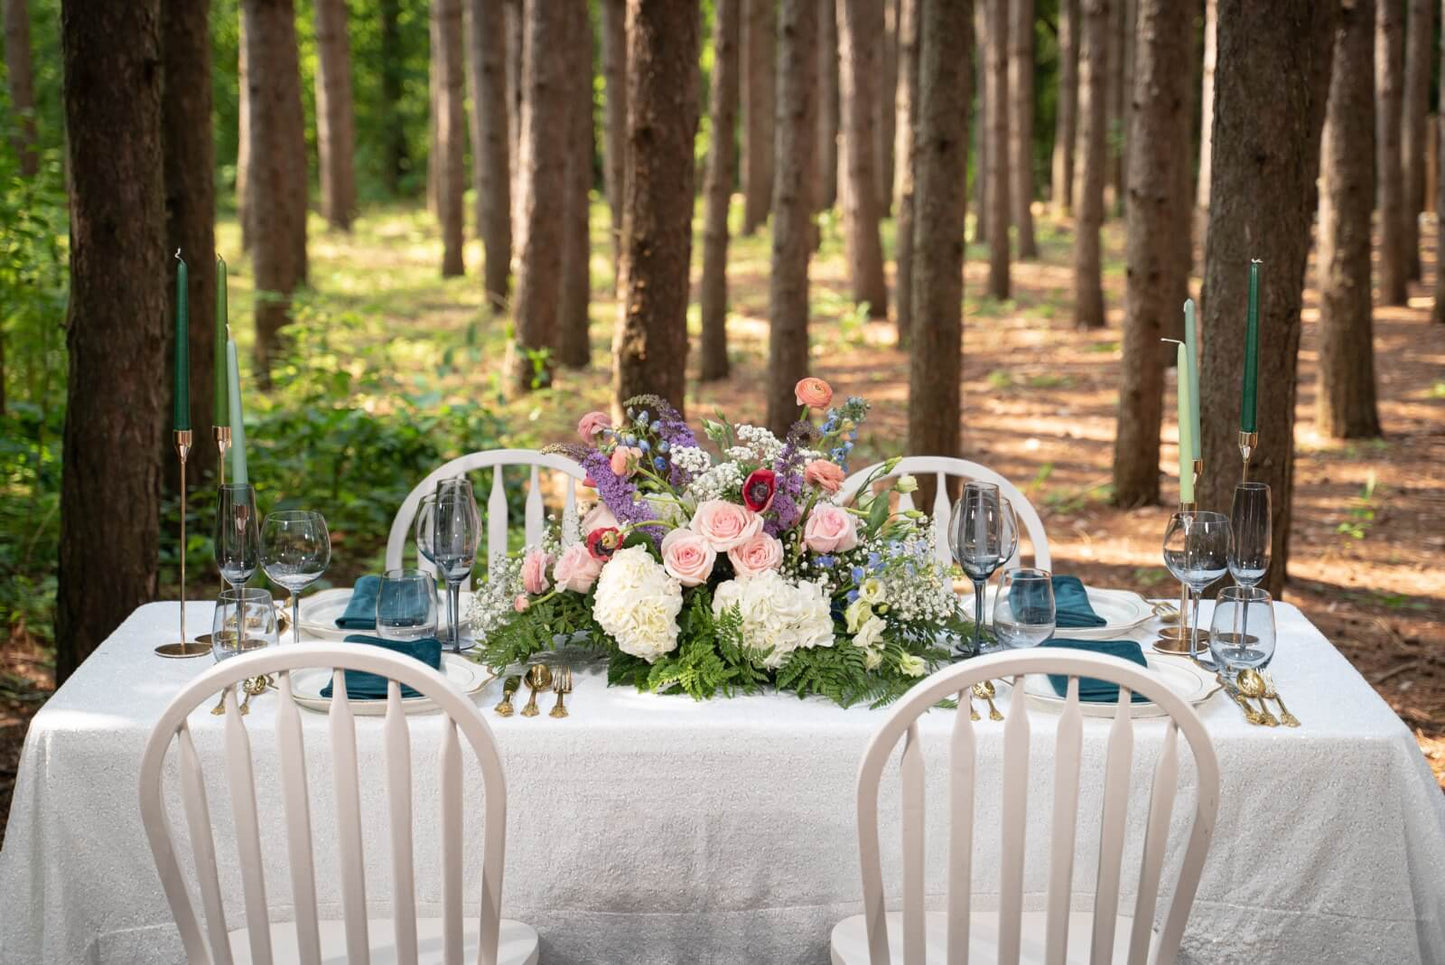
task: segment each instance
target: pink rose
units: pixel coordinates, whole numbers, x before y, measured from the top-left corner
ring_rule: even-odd
[[[615,475],[622,477],[630,477],[635,472],[642,455],[641,450],[634,447],[618,446],[612,453],[610,459],[610,466]]]
[[[604,504],[600,503],[586,514],[581,523],[581,532],[584,537],[599,529],[610,528],[619,528],[620,524],[613,513]]]
[[[727,554],[737,575],[741,577],[754,576],[766,571],[777,569],[782,562],[783,550],[782,544],[777,538],[760,532],[732,549]]]
[[[804,541],[808,548],[817,553],[828,553],[852,550],[858,545],[857,526],[855,518],[844,509],[832,504],[824,503],[815,507],[809,516],[804,531]]]
[[[828,382],[814,377],[807,377],[798,381],[795,386],[795,399],[799,405],[819,410],[826,409],[830,403],[834,393]]]
[[[713,569],[716,558],[716,552],[705,538],[687,529],[674,529],[665,536],[660,546],[664,569],[684,586],[695,586],[705,583]]]
[[[552,563],[550,555],[539,549],[535,549],[528,552],[524,558],[522,569],[522,577],[523,587],[526,592],[533,595],[544,593],[551,586],[546,574],[548,566]]]
[[[823,459],[815,459],[806,464],[804,471],[804,479],[807,484],[814,485],[828,493],[836,493],[840,489],[845,477],[842,469],[834,463]]]
[[[762,517],[742,506],[722,500],[707,500],[698,506],[688,527],[700,536],[717,552],[726,552],[760,532],[762,527]]]
[[[593,557],[584,543],[576,543],[566,548],[556,563],[553,572],[557,585],[561,589],[584,594],[592,588],[603,567],[603,563]]]
[[[529,608],[530,603],[526,595],[520,594],[515,597],[513,604],[514,611],[518,613],[524,612]]]
[[[611,428],[611,422],[608,414],[600,411],[592,411],[583,416],[577,424],[577,431],[584,444],[590,445],[594,443],[596,435],[604,429]]]

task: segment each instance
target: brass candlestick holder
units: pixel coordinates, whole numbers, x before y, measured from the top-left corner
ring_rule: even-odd
[[[1207,645],[1207,635],[1191,626],[1192,602],[1192,592],[1188,584],[1181,581],[1180,614],[1178,626],[1161,628],[1158,639],[1152,647],[1159,652],[1177,655],[1195,656],[1200,648]],[[1193,482],[1196,488],[1203,471],[1203,460],[1195,459],[1192,465]],[[1197,502],[1180,502],[1178,509],[1180,513],[1197,511]]]
[[[1238,446],[1242,459],[1242,482],[1249,482],[1250,468],[1252,455],[1258,444],[1258,431],[1247,432],[1240,430],[1238,434]]]
[[[154,648],[158,655],[170,658],[187,658],[200,656],[210,653],[210,647],[198,641],[188,640],[186,629],[186,573],[187,463],[193,440],[193,431],[187,429],[174,431],[176,450],[179,458],[180,512],[180,641],[166,643]]]
[[[217,481],[218,485],[225,485],[225,468],[226,456],[231,444],[232,431],[230,426],[222,425],[213,426],[213,435],[218,451],[218,474]]]

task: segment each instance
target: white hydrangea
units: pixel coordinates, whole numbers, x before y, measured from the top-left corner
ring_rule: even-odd
[[[743,456],[744,459],[750,458],[766,464],[771,464],[782,450],[784,444],[768,428],[745,424],[736,427],[736,435],[739,442],[749,455]]]
[[[699,475],[707,471],[712,465],[710,456],[703,448],[685,446],[673,448],[670,453],[672,465],[681,469],[694,476]]]
[[[679,630],[676,620],[683,603],[680,583],[668,574],[643,546],[635,546],[618,550],[603,568],[596,585],[593,615],[600,625],[615,641],[622,651],[652,663],[659,657],[676,649]]]
[[[763,662],[764,668],[773,669],[780,667],[794,650],[833,646],[834,628],[827,592],[821,583],[802,581],[793,583],[773,570],[755,576],[728,581],[718,587],[713,602],[714,615],[736,606],[741,613],[743,641],[747,647],[762,650],[772,647],[772,651]]]
[[[696,478],[688,487],[685,494],[686,500],[694,506],[709,500],[725,498],[730,491],[735,493],[743,484],[743,474],[740,466],[734,462],[724,462],[710,468]]]

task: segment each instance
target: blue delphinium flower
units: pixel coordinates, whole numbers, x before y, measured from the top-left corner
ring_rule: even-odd
[[[836,558],[831,555],[822,555],[816,558],[816,561],[819,566],[823,568],[832,568],[836,563]]]
[[[860,583],[865,577],[865,572],[862,567],[854,566],[851,571],[850,574],[853,580]]]
[[[653,462],[654,468],[660,472],[666,469],[667,465],[666,460],[660,457],[654,457]]]
[[[651,451],[651,445],[647,439],[641,439],[638,443],[638,447],[642,452],[646,453]]]
[[[859,593],[856,589],[847,591],[846,598],[850,603],[854,602],[858,599]]]
[[[646,427],[649,421],[650,416],[647,410],[643,410],[636,418],[637,425]]]

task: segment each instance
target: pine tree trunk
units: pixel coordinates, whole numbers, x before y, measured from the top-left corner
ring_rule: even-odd
[[[614,280],[618,270],[625,189],[627,129],[627,79],[626,0],[601,0],[602,50],[605,93],[605,187],[611,215],[611,229],[614,257]]]
[[[268,388],[271,364],[279,349],[279,332],[290,320],[290,297],[297,286],[305,283],[307,164],[295,28],[295,15],[292,0],[243,0],[243,14],[246,19],[252,173],[248,191],[254,237],[254,268],[256,289],[269,295],[257,298],[255,313],[256,335],[254,353],[258,382]]]
[[[661,395],[683,412],[688,341],[686,328],[694,187],[693,145],[698,122],[698,60],[701,13],[698,5],[667,0],[629,0],[627,27],[628,49],[628,159],[621,268],[619,318],[613,346],[613,401],[619,412],[626,399],[645,392]]]
[[[746,8],[742,29],[742,71],[740,92],[744,124],[742,185],[744,196],[743,234],[750,235],[768,219],[772,195],[774,148],[776,46],[776,0],[744,0]]]
[[[402,177],[409,171],[410,163],[403,116],[401,110],[405,69],[400,30],[400,0],[379,0],[381,25],[380,46],[380,78],[383,107],[383,142],[384,162],[382,172],[384,182],[390,195],[396,197],[400,191]]]
[[[163,184],[160,0],[64,0],[60,11],[65,107],[72,185],[70,196],[70,296],[66,325],[69,365],[62,465],[58,584],[56,606],[56,679],[61,683],[138,606],[156,599],[163,433],[170,394],[164,356],[168,267]]]
[[[1103,290],[1100,234],[1104,212],[1104,179],[1107,162],[1106,133],[1107,129],[1108,55],[1110,21],[1109,12],[1110,0],[1081,0],[1082,24],[1080,58],[1078,140],[1076,151],[1077,180],[1074,199],[1077,214],[1074,256],[1075,292],[1075,326],[1080,329],[1103,328],[1106,320]]]
[[[714,27],[714,64],[710,94],[710,121],[712,133],[704,185],[705,211],[704,243],[700,289],[701,340],[700,378],[704,382],[727,378],[730,367],[727,351],[727,281],[728,217],[734,174],[736,116],[739,90],[740,0],[717,0]]]
[[[1373,359],[1371,271],[1372,198],[1374,177],[1374,7],[1374,0],[1344,0],[1334,36],[1333,63],[1321,151],[1321,184],[1318,257],[1320,296],[1319,384],[1316,395],[1315,421],[1319,433],[1336,439],[1380,436]]]
[[[576,369],[585,368],[590,362],[590,192],[592,185],[594,133],[593,124],[593,41],[590,17],[586,3],[572,3],[565,8],[570,19],[564,82],[565,112],[570,129],[566,157],[563,250],[558,359],[565,366]]]
[[[1008,80],[1012,106],[1010,113],[1010,159],[1012,167],[1011,201],[1018,242],[1018,256],[1021,260],[1038,258],[1031,206],[1034,193],[1033,162],[1034,92],[1034,0],[1013,0],[1011,5],[1010,46]]]
[[[877,0],[839,0],[837,20],[840,45],[840,99],[843,127],[842,149],[845,160],[843,179],[845,242],[854,301],[867,305],[871,318],[887,318],[887,293],[879,228],[880,204],[877,196],[876,101],[875,86],[881,71],[882,9]]]
[[[793,388],[809,371],[809,259],[812,248],[812,195],[813,149],[816,138],[817,8],[816,0],[783,0],[780,16],[776,114],[772,252],[769,299],[770,320],[767,425],[782,439],[799,413]]]
[[[484,247],[484,289],[488,306],[495,315],[505,311],[509,284],[512,235],[509,160],[511,141],[506,95],[506,77],[505,14],[502,0],[468,0],[470,53],[469,63],[473,72],[473,99],[471,120],[477,229]]]
[[[1435,118],[1435,188],[1437,237],[1436,242],[1436,264],[1433,302],[1431,320],[1433,324],[1445,324],[1445,268],[1441,268],[1441,262],[1445,257],[1445,104]],[[1440,68],[1440,76],[1445,80],[1445,44],[1442,44]],[[1445,26],[1445,0],[1442,0],[1441,23]]]
[[[432,0],[433,47],[432,56],[437,84],[436,140],[438,149],[436,166],[438,215],[442,231],[443,253],[441,273],[444,278],[464,275],[465,186],[466,182],[465,155],[466,149],[464,39],[461,0]]]
[[[1294,466],[1293,440],[1302,295],[1316,205],[1316,176],[1329,79],[1335,5],[1308,0],[1277,0],[1269,5],[1250,0],[1219,0],[1210,227],[1203,292],[1201,410],[1211,415],[1203,421],[1202,452],[1206,467],[1195,494],[1201,507],[1227,508],[1241,471],[1237,443],[1245,335],[1249,258],[1266,256],[1259,295],[1258,412],[1259,444],[1253,455],[1251,477],[1272,487],[1273,552],[1265,588],[1278,599],[1287,575]]]
[[[235,201],[243,252],[250,252],[252,245],[252,207],[249,188],[252,178],[252,159],[250,125],[250,87],[248,57],[248,44],[244,11],[238,11],[239,16],[238,65],[238,142],[235,184]]]
[[[1214,97],[1217,55],[1218,0],[1205,0],[1205,10],[1201,90],[1201,119],[1200,152],[1197,174],[1195,229],[1201,250],[1205,248],[1207,238],[1212,156],[1212,140],[1214,121]]]
[[[27,0],[3,0],[3,14],[5,41],[5,59],[11,108],[19,119],[13,134],[13,146],[19,158],[21,175],[33,177],[38,170],[37,139],[31,58],[30,28]]]
[[[212,63],[208,5],[162,0],[161,41],[163,62],[162,133],[167,252],[181,251],[188,265],[188,294],[191,419],[196,440],[188,458],[188,482],[195,483],[215,469],[217,452],[211,441],[213,362],[215,334],[215,163],[212,129]],[[179,491],[175,458],[165,459],[167,489]],[[166,324],[166,358],[173,352],[173,321]]]
[[[1379,0],[1376,6],[1376,37],[1375,86],[1377,102],[1376,123],[1376,166],[1380,235],[1379,287],[1382,304],[1403,306],[1408,300],[1404,220],[1406,216],[1401,148],[1403,25],[1400,4],[1389,0]]]
[[[882,0],[884,7],[883,72],[877,89],[878,101],[878,125],[876,129],[879,157],[878,163],[880,211],[883,218],[891,217],[895,181],[896,91],[898,84],[898,0]]]
[[[987,140],[990,128],[988,114],[988,15],[990,0],[975,0],[973,12],[975,44],[974,53],[976,99],[973,130],[976,163],[975,190],[975,221],[972,243],[988,245],[988,198],[989,152]]]
[[[1176,242],[1193,206],[1191,175],[1192,71],[1179,69],[1188,62],[1193,44],[1193,11],[1174,0],[1140,0],[1136,67],[1128,141],[1131,195],[1127,210],[1127,285],[1119,407],[1113,464],[1114,502],[1124,508],[1159,503],[1160,434],[1166,349],[1160,342],[1168,320],[1178,316],[1188,292],[1189,250]]]
[[[354,127],[351,71],[346,0],[316,0],[316,44],[318,55],[316,78],[316,120],[323,214],[332,227],[344,231],[350,231],[356,206],[356,190],[354,168]]]
[[[1052,154],[1051,203],[1053,217],[1060,221],[1072,213],[1072,196],[1078,96],[1079,0],[1060,0],[1058,31],[1059,53],[1059,84],[1057,98],[1055,135]]]
[[[1423,210],[1427,135],[1426,119],[1429,107],[1434,35],[1433,0],[1409,0],[1406,40],[1405,69],[1402,106],[1402,171],[1404,186],[1403,246],[1408,280],[1420,281],[1422,277],[1420,253],[1419,217]]]
[[[557,54],[565,49],[569,31],[565,6],[545,0],[524,0],[524,60],[520,179],[523,183],[524,225],[514,311],[516,341],[509,354],[510,387],[518,394],[549,385],[559,339],[565,217],[561,200],[566,188],[568,120],[567,62]]]
[[[819,211],[831,210],[837,201],[839,155],[838,140],[840,125],[839,71],[836,0],[817,0],[819,6],[818,17],[819,90],[817,111],[818,119],[818,140],[815,150],[816,177],[817,189],[815,200]]]
[[[1118,136],[1119,142],[1116,147],[1118,158],[1115,187],[1117,209],[1121,214],[1127,206],[1129,195],[1128,183],[1130,154],[1127,142],[1130,122],[1132,93],[1134,89],[1134,62],[1139,0],[1118,0],[1123,10],[1122,35],[1120,41],[1122,45],[1122,57]],[[1189,72],[1190,59],[1186,59],[1177,66],[1181,71]]]
[[[988,211],[990,260],[987,286],[990,296],[1000,300],[1010,298],[1010,206],[1011,185],[1009,123],[1009,0],[985,0],[988,4],[989,30],[987,49],[988,144],[990,177],[988,181],[986,202]]]
[[[1125,30],[1126,0],[1111,0],[1109,12],[1107,67],[1107,117],[1105,185],[1104,193],[1106,217],[1119,209],[1118,187],[1122,158],[1119,150],[1124,126],[1127,122],[1124,112],[1123,73],[1124,58],[1123,41]]]
[[[439,136],[442,89],[441,75],[444,68],[444,61],[439,52],[441,45],[436,10],[437,0],[430,0],[429,22],[428,103],[428,119],[429,137],[427,157],[427,179],[426,183],[428,212],[435,217],[440,217],[441,165],[441,152]]]
[[[896,113],[897,130],[895,151],[897,159],[895,186],[897,218],[896,231],[896,320],[899,346],[904,347],[909,344],[912,313],[912,289],[913,231],[915,219],[915,147],[919,102],[919,0],[900,0],[898,20],[899,70]]]
[[[505,0],[504,6],[506,23],[508,131],[511,140],[509,158],[512,240],[511,249],[513,274],[519,273],[522,252],[525,246],[527,222],[526,215],[528,182],[523,173],[527,167],[524,156],[527,146],[522,135],[522,119],[524,96],[523,72],[527,53],[524,28],[525,16],[523,0]]]
[[[916,455],[960,456],[964,224],[967,202],[968,119],[973,52],[971,3],[967,0],[919,0],[919,98],[916,151],[913,289],[913,317],[907,451]]]

